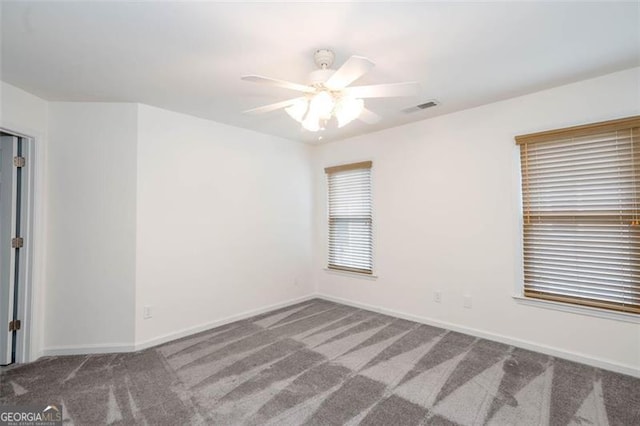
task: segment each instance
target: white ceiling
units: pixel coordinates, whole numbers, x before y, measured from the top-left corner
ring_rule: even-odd
[[[140,102],[294,140],[316,142],[319,134],[306,132],[282,110],[259,116],[244,116],[243,110],[294,97],[297,92],[240,81],[241,74],[257,74],[306,84],[308,73],[315,69],[312,56],[316,48],[333,48],[338,66],[352,55],[367,56],[378,65],[353,85],[387,83],[413,80],[421,82],[421,93],[416,98],[368,99],[365,106],[383,116],[383,121],[373,126],[356,121],[342,129],[324,131],[324,141],[361,134],[640,65],[640,2],[589,2],[517,2],[341,3],[93,2],[37,2],[21,1],[1,3],[1,79],[49,100]],[[407,114],[400,110],[436,98],[442,104],[434,109]]]

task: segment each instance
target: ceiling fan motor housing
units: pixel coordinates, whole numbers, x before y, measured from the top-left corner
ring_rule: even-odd
[[[309,83],[316,87],[321,87],[333,74],[335,70],[330,69],[334,61],[335,56],[332,50],[326,49],[317,49],[314,54],[314,60],[319,69],[310,73],[309,78]]]
[[[321,69],[329,68],[332,66],[335,57],[334,52],[328,49],[318,49],[314,54],[314,60],[317,66]]]
[[[328,69],[319,69],[314,71],[309,74],[309,83],[316,87],[322,86],[335,72],[335,70],[326,68]]]
[[[348,87],[351,84],[372,69],[375,63],[366,57],[352,55],[337,71],[331,68],[335,57],[334,52],[328,49],[319,49],[314,52],[314,62],[319,68],[309,74],[309,85],[305,85],[256,75],[247,75],[242,77],[243,80],[264,83],[297,91],[305,94],[299,97],[248,110],[247,113],[260,113],[283,109],[306,130],[315,132],[321,130],[322,124],[331,119],[337,118],[339,128],[357,118],[372,125],[380,120],[379,116],[365,108],[363,99],[400,96],[413,96],[419,87],[417,82],[409,82],[377,85]]]

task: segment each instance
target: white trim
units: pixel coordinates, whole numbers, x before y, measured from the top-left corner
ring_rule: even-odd
[[[371,161],[372,165],[370,169],[370,182],[372,205],[372,228],[371,241],[372,245],[371,260],[372,274],[368,274],[332,269],[328,267],[329,263],[329,200],[328,175],[324,170],[328,167],[336,166],[336,163],[324,163],[320,169],[322,172],[322,180],[324,199],[324,213],[322,217],[323,241],[324,264],[323,269],[328,272],[346,276],[375,280],[379,277],[375,274],[376,264],[377,230],[376,210],[375,185],[375,165],[377,161],[374,156],[370,157],[351,160],[340,164],[348,164]]]
[[[32,181],[29,186],[30,216],[30,234],[27,242],[30,252],[28,259],[32,265],[26,269],[30,275],[27,279],[25,291],[27,296],[25,307],[28,311],[25,320],[25,338],[29,340],[23,342],[23,352],[16,354],[16,363],[33,362],[43,355],[42,347],[43,333],[43,303],[45,268],[46,255],[45,250],[46,230],[45,209],[47,199],[45,180],[45,160],[47,148],[46,129],[40,130],[19,124],[0,117],[0,127],[6,132],[24,137],[28,140],[30,160],[29,177]]]
[[[599,358],[538,344],[528,341],[488,332],[473,328],[461,326],[455,324],[357,302],[320,293],[309,294],[309,295],[238,314],[208,323],[174,332],[132,345],[128,344],[100,344],[80,346],[67,346],[46,348],[42,352],[42,356],[85,354],[118,353],[142,350],[164,343],[234,322],[277,309],[318,298],[379,313],[434,326],[483,338],[545,354],[640,378],[640,370],[631,365],[615,363]]]
[[[43,349],[41,355],[46,356],[75,355],[100,354],[111,353],[124,353],[134,351],[134,346],[130,344],[120,343],[114,343],[112,344],[91,344],[83,346],[57,346]]]
[[[24,133],[16,128],[6,126],[0,122],[0,131],[22,139],[22,155],[27,161],[22,173],[21,233],[25,243],[20,256],[20,265],[19,282],[14,284],[18,292],[18,309],[17,316],[22,322],[21,331],[17,334],[16,345],[16,364],[28,362],[37,359],[34,355],[39,353],[37,346],[33,344],[33,336],[38,334],[35,331],[37,323],[34,319],[33,300],[34,290],[33,277],[37,264],[34,254],[36,243],[37,228],[34,230],[37,213],[38,178],[40,171],[40,163],[36,154],[36,137]]]
[[[22,214],[21,234],[26,242],[20,261],[22,270],[20,281],[22,294],[18,293],[19,307],[19,312],[25,321],[24,333],[18,335],[17,343],[19,347],[16,353],[16,363],[24,363],[32,358],[32,337],[34,333],[33,296],[34,256],[34,252],[36,245],[34,235],[36,193],[35,184],[36,171],[38,166],[36,159],[36,141],[34,137],[24,135],[23,140],[23,155],[27,163],[23,172],[23,183],[26,187],[23,192],[25,196],[21,207],[25,210]]]
[[[522,171],[520,153],[520,146],[514,144],[514,173],[516,178],[514,180],[514,196],[517,201],[514,213],[518,218],[517,238],[514,250],[517,261],[517,268],[515,269],[514,284],[514,294],[513,299],[521,305],[530,306],[595,317],[633,323],[640,323],[640,315],[618,312],[599,308],[548,300],[538,299],[523,296],[524,282],[524,243],[523,239],[524,231],[524,219],[522,185]]]
[[[231,323],[245,319],[268,312],[272,310],[278,309],[304,302],[316,298],[314,293],[309,295],[270,305],[269,306],[248,311],[196,326],[190,327],[160,336],[141,342],[136,342],[135,346],[135,350],[142,350],[184,337]]]
[[[64,346],[45,348],[42,352],[42,356],[73,355],[88,354],[121,353],[138,351],[149,348],[184,337],[231,323],[274,310],[311,300],[317,297],[315,294],[305,296],[278,303],[261,308],[248,311],[235,315],[196,326],[187,328],[134,344],[119,343],[107,344],[92,344],[77,346]]]
[[[467,334],[486,339],[557,357],[612,371],[631,376],[640,378],[640,369],[631,365],[620,364],[611,362],[600,358],[594,357],[579,353],[561,350],[556,348],[506,336],[488,332],[473,328],[461,326],[451,323],[405,313],[393,310],[348,300],[324,294],[316,294],[318,298],[327,300],[404,319]]]
[[[613,311],[592,307],[541,299],[537,299],[514,294],[513,299],[519,304],[560,311],[614,320],[640,324],[640,315]]]
[[[354,272],[328,268],[324,268],[324,270],[328,273],[356,278],[371,280],[375,280],[379,277],[375,274],[370,274]]]

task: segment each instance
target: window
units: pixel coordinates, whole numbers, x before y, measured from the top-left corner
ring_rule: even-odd
[[[372,274],[372,208],[371,185],[371,161],[326,168],[325,172],[328,180],[328,224],[329,228],[328,255],[328,268],[333,269],[368,274]]]
[[[523,212],[524,296],[529,297],[589,306],[636,314],[640,313],[640,213],[639,203],[640,181],[640,116],[606,122],[516,137],[516,141],[520,146],[522,178]]]

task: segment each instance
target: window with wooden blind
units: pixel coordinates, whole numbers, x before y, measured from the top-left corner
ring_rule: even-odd
[[[372,162],[363,162],[326,168],[328,187],[328,268],[338,270],[367,274],[372,274],[372,213],[371,172]]]
[[[528,297],[589,306],[636,314],[640,312],[640,116],[516,137],[520,150],[522,178],[524,277],[524,296]]]

